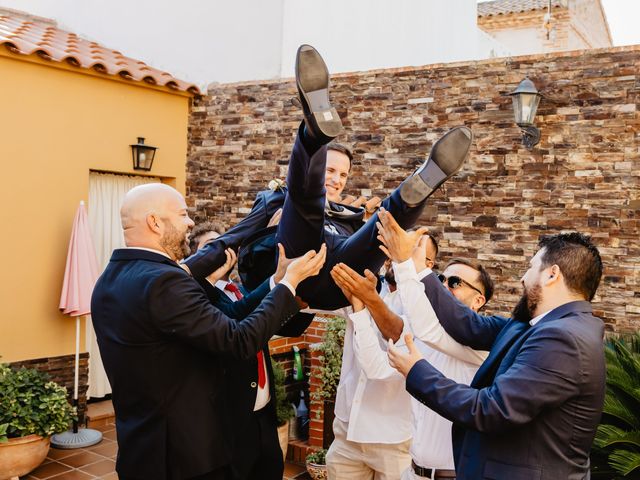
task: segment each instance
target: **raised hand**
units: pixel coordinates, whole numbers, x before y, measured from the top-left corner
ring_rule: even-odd
[[[228,272],[233,268],[237,260],[237,256],[234,250],[230,248],[226,248],[225,253],[226,259],[224,264],[206,277],[209,282],[213,284],[225,277]]]
[[[405,334],[405,341],[408,349],[408,353],[402,352],[399,348],[395,347],[391,339],[389,339],[387,352],[390,365],[397,370],[404,376],[406,377],[411,369],[419,360],[423,359],[422,355],[415,345],[413,339],[413,335],[409,334]]]
[[[286,273],[288,267],[295,259],[291,259],[287,258],[285,252],[284,248],[281,243],[278,243],[278,253],[279,251],[277,267],[276,271],[274,275],[274,282],[279,283],[284,277]]]
[[[412,259],[416,270],[416,272],[420,272],[428,267],[427,262],[427,256],[428,236],[424,234],[419,240],[417,246],[416,246],[412,255]]]
[[[283,280],[289,283],[294,289],[297,288],[298,284],[308,277],[317,275],[320,271],[326,259],[326,245],[323,243],[318,252],[311,250],[302,256],[295,259],[288,265]]]
[[[331,273],[332,277],[338,286],[345,291],[349,292],[351,296],[353,296],[360,300],[366,305],[378,299],[378,294],[376,290],[377,280],[376,276],[370,270],[365,270],[365,276],[361,275],[343,263],[339,263],[333,267]]]
[[[330,273],[331,276],[336,284],[341,290],[343,294],[347,299],[352,306],[355,313],[356,312],[361,310],[364,308],[364,304],[361,299],[357,298],[350,289],[348,284],[344,280],[335,270],[335,267]]]
[[[387,256],[397,263],[403,262],[411,258],[415,248],[422,236],[428,233],[427,227],[419,227],[416,231],[410,232],[405,231],[395,220],[391,214],[382,207],[378,213],[379,222],[377,222],[378,234],[377,238],[383,244],[379,247]]]

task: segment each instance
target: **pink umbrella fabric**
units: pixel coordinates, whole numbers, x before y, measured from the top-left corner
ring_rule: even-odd
[[[73,316],[89,315],[92,291],[99,275],[93,242],[91,237],[87,214],[83,201],[81,201],[75,216],[68,251],[64,279],[59,308],[65,314]]]

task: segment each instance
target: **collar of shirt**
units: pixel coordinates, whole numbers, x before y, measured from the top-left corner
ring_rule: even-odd
[[[123,248],[130,249],[134,249],[143,250],[159,254],[164,256],[168,258],[173,261],[169,255],[165,252],[154,249],[142,247],[125,247]]]
[[[542,318],[548,314],[551,310],[549,310],[537,316],[531,320],[530,320],[529,324],[532,326],[536,325]]]

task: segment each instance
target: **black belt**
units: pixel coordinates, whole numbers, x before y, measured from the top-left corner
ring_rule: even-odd
[[[427,468],[419,466],[412,460],[411,465],[413,470],[416,475],[429,478],[433,480],[438,479],[456,479],[456,474],[454,470],[435,469]]]

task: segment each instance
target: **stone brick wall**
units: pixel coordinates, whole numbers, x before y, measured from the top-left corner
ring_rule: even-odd
[[[474,130],[475,140],[471,155],[463,170],[430,199],[421,220],[437,233],[441,249],[440,264],[454,256],[475,258],[485,264],[496,280],[497,292],[487,311],[508,314],[521,292],[519,280],[541,234],[575,230],[592,234],[605,262],[604,276],[593,308],[605,320],[608,330],[627,331],[640,328],[640,124],[638,109],[640,86],[640,46],[610,49],[560,53],[337,75],[332,80],[332,99],[344,121],[346,133],[340,140],[352,144],[357,158],[346,192],[385,196],[425,158],[433,142],[452,126],[465,124]],[[230,227],[246,214],[256,194],[274,177],[283,178],[301,112],[289,102],[296,92],[292,79],[211,86],[207,95],[195,100],[190,118],[187,190],[188,202],[196,220],[215,219]],[[508,94],[525,76],[529,76],[544,95],[535,121],[542,132],[541,143],[530,152],[522,147]]]

